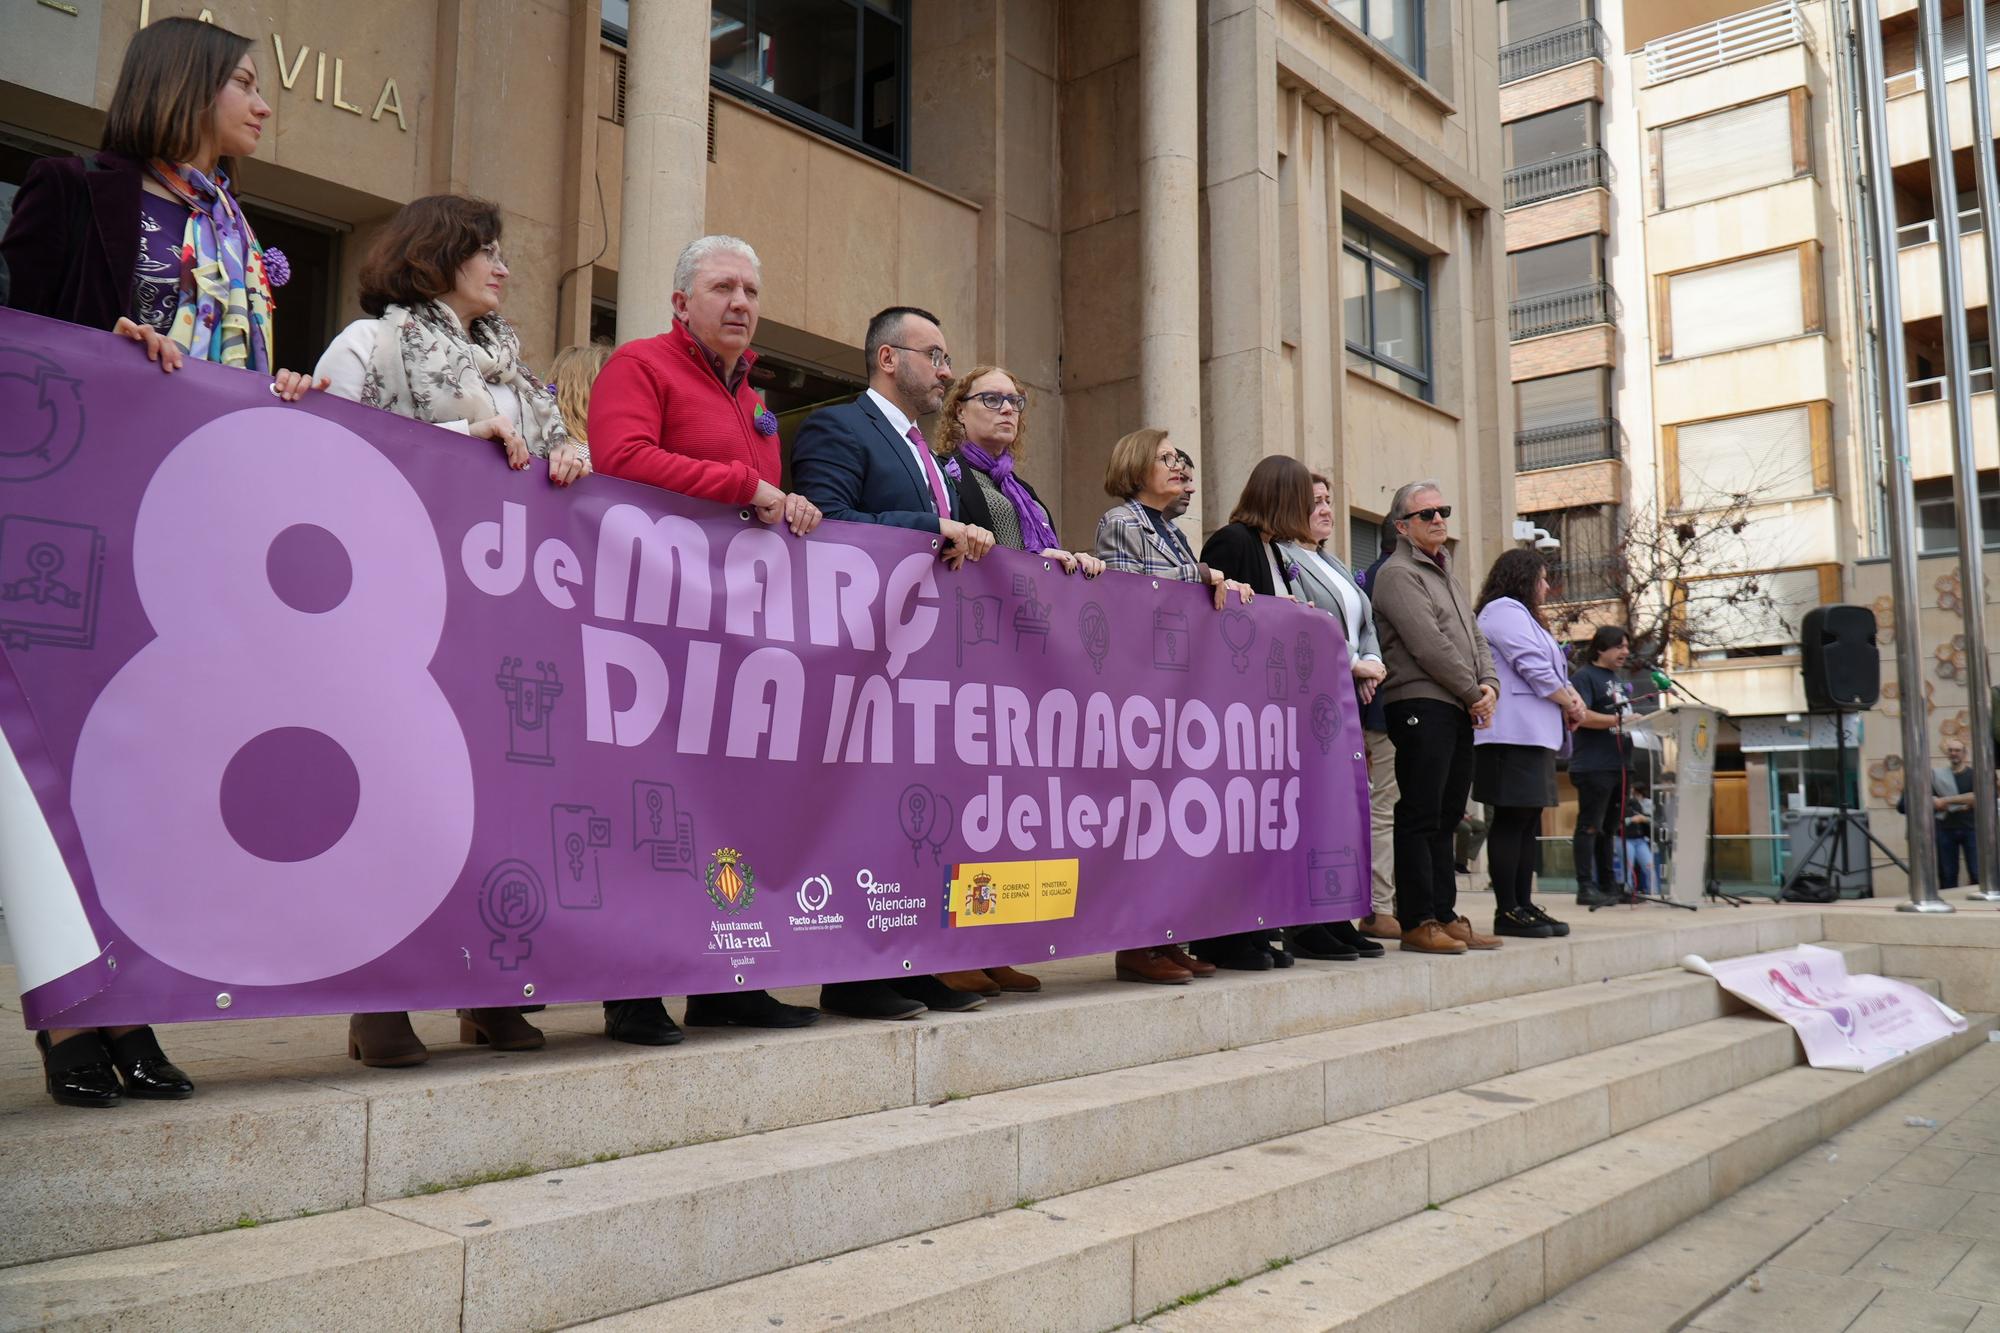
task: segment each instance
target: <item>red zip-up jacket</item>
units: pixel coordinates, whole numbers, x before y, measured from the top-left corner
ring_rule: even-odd
[[[751,501],[760,480],[779,485],[781,464],[778,436],[758,433],[754,420],[765,407],[749,383],[748,369],[756,354],[746,349],[742,358],[745,370],[732,395],[719,378],[704,351],[678,319],[667,333],[625,344],[616,351],[594,383],[589,410],[589,443],[594,469],[608,475],[649,483],[681,494],[739,505]]]

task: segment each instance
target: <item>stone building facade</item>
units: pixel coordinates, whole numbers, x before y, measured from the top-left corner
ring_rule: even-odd
[[[274,119],[239,184],[262,233],[289,252],[300,277],[281,296],[281,357],[304,365],[356,310],[356,265],[376,228],[403,201],[438,190],[476,192],[502,205],[512,274],[507,307],[537,364],[564,344],[657,331],[678,247],[702,230],[738,233],[759,249],[765,274],[759,386],[790,429],[806,409],[857,391],[866,317],[891,302],[922,305],[940,314],[958,364],[1005,363],[1031,393],[1029,475],[1055,506],[1064,539],[1087,545],[1103,507],[1102,466],[1112,442],[1140,424],[1166,425],[1197,460],[1202,527],[1219,526],[1256,459],[1282,450],[1329,472],[1351,520],[1333,545],[1360,559],[1396,485],[1435,475],[1460,507],[1455,531],[1478,568],[1512,541],[1511,403],[1506,393],[1496,18],[1490,0],[659,0],[359,0],[335,7],[292,0],[84,0],[59,6],[11,3],[0,58],[0,196],[9,196],[34,156],[93,147],[125,44],[144,18],[200,13],[251,38]]]

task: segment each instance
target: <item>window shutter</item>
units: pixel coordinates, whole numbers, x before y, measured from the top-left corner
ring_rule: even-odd
[[[1780,96],[1661,129],[1659,139],[1664,207],[1673,208],[1792,179],[1795,174],[1792,108],[1789,96]]]
[[[1690,510],[1726,507],[1740,494],[1763,500],[1775,500],[1812,494],[1816,485],[1810,408],[1803,406],[1683,425],[1676,429],[1679,505]]]
[[[1517,402],[1517,429],[1523,431],[1600,420],[1608,416],[1605,404],[1605,372],[1595,368],[1543,378],[1517,382],[1515,386]]]
[[[1796,336],[1806,331],[1801,264],[1797,247],[1782,251],[1673,275],[1668,280],[1671,356],[1679,359]]]
[[[1817,566],[1692,581],[1687,586],[1686,612],[1692,649],[1697,653],[1722,651],[1726,649],[1796,645],[1803,615],[1821,603],[1821,574]],[[1740,598],[1733,605],[1727,600],[1733,596]],[[1747,591],[1754,582],[1755,592]]]
[[[1357,575],[1367,569],[1380,556],[1380,522],[1350,514],[1349,566]]]
[[[1944,18],[1942,24],[1944,75],[1947,83],[1966,77],[1969,65],[1967,30],[1963,12]],[[2000,61],[2000,21],[2000,3],[1988,3],[1985,7],[1985,31],[1987,42],[1986,65],[1990,70]],[[1916,72],[1917,87],[1922,87],[1921,65]]]

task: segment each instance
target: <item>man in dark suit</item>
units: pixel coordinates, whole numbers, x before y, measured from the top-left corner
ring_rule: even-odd
[[[819,508],[826,519],[884,524],[939,534],[940,556],[952,570],[981,557],[994,546],[993,533],[958,518],[957,491],[947,481],[916,420],[939,409],[952,378],[950,354],[936,316],[915,307],[890,307],[871,319],[864,340],[870,388],[853,402],[822,409],[804,421],[791,448],[794,489]],[[943,978],[928,976],[830,984],[821,990],[820,1008],[831,1013],[870,1018],[909,1018],[927,1008],[959,1012],[981,1006],[983,996],[952,988]]]

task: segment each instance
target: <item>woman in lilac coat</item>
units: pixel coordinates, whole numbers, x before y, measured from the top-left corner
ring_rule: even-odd
[[[1476,603],[1477,622],[1490,647],[1501,688],[1493,724],[1475,732],[1474,798],[1495,808],[1486,845],[1496,900],[1496,934],[1534,938],[1568,934],[1568,927],[1543,912],[1530,901],[1541,811],[1556,804],[1555,760],[1569,748],[1568,733],[1584,708],[1580,697],[1570,685],[1562,649],[1543,621],[1542,603],[1548,591],[1545,562],[1534,550],[1516,549],[1504,553],[1491,568]]]

